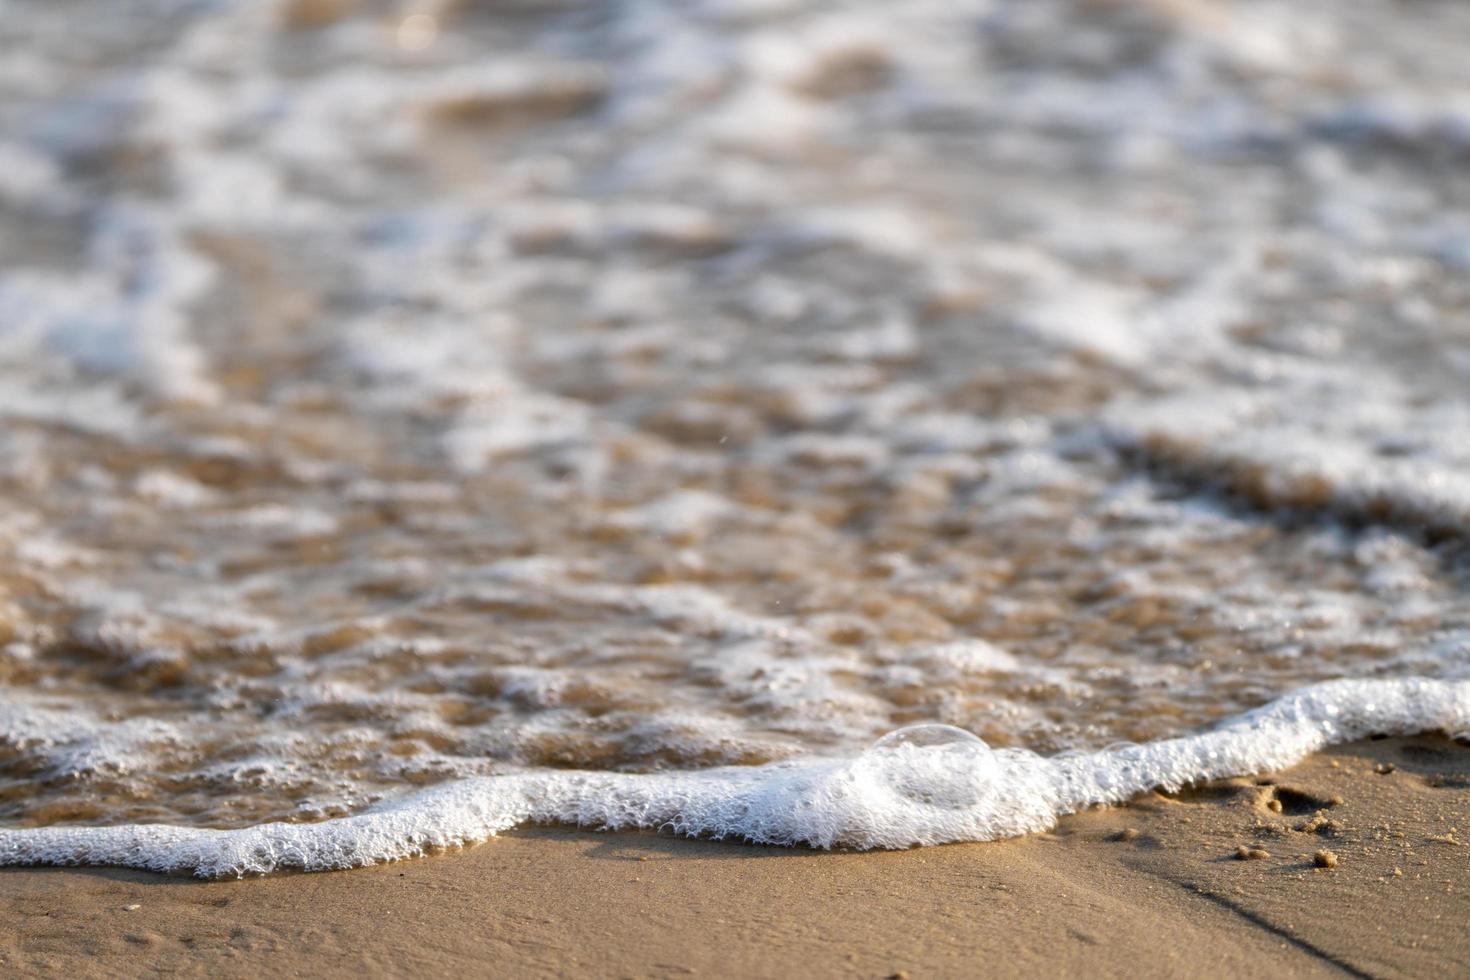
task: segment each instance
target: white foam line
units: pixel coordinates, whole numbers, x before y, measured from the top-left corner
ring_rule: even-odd
[[[1470,730],[1470,681],[1406,680],[1338,680],[1308,687],[1201,734],[1095,753],[1044,758],[1022,750],[991,750],[972,736],[946,726],[920,726],[890,735],[857,757],[645,775],[583,772],[527,773],[451,782],[349,817],[312,824],[271,823],[232,831],[147,825],[0,830],[0,865],[110,865],[211,877],[300,869],[309,871],[356,867],[484,840],[521,823],[556,823],[603,829],[656,828],[682,834],[765,843],[870,849],[996,839],[1046,829],[1061,815],[1095,804],[1117,804],[1157,786],[1173,790],[1191,782],[1279,769],[1329,745],[1377,734],[1402,735],[1434,730],[1454,734]]]

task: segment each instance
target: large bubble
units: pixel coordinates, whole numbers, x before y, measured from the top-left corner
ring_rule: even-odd
[[[860,758],[858,764],[863,773],[875,783],[908,802],[941,809],[965,809],[976,805],[992,785],[998,772],[998,764],[993,752],[980,738],[962,728],[940,724],[919,724],[895,730],[876,741]]]

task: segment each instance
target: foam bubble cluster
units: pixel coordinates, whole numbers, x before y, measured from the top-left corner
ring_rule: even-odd
[[[854,758],[653,774],[531,773],[453,782],[349,817],[312,824],[271,823],[232,831],[153,825],[89,828],[57,827],[0,831],[0,864],[117,865],[164,872],[188,871],[202,877],[351,868],[481,841],[521,823],[553,823],[600,829],[659,829],[687,836],[822,848],[891,849],[965,841],[988,841],[1046,829],[1063,815],[1094,804],[1117,804],[1156,786],[1173,791],[1191,782],[1281,768],[1325,746],[1375,734],[1403,735],[1432,730],[1454,733],[1470,729],[1470,682],[1350,680],[1316,684],[1232,720],[1210,732],[1096,753],[1047,758],[1022,750],[993,751],[968,732],[946,726],[919,726],[894,732]]]

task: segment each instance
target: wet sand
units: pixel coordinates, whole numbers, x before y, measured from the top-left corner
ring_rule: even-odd
[[[874,976],[1038,975],[1046,972],[1213,976],[1272,971],[1285,975],[1447,976],[1470,971],[1470,762],[1470,751],[1440,737],[1359,742],[1323,753],[1284,773],[1220,782],[1169,798],[1155,793],[1131,805],[1068,817],[1051,833],[1005,842],[876,853],[820,853],[626,833],[599,834],[556,828],[519,830],[464,852],[346,872],[208,882],[116,870],[25,869],[0,871],[0,968],[10,974],[235,976],[310,975]],[[1332,851],[1336,867],[1317,868],[1317,852]]]

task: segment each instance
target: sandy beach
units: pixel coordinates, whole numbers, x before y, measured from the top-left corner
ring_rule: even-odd
[[[1128,806],[1066,817],[1054,832],[1003,842],[872,853],[789,850],[638,834],[538,828],[513,832],[467,851],[352,871],[209,882],[102,869],[6,869],[0,910],[0,967],[14,975],[110,976],[567,975],[642,977],[699,975],[924,976],[1072,974],[1227,976],[1266,972],[1292,976],[1448,976],[1470,969],[1470,848],[1470,751],[1443,738],[1364,741],[1325,752],[1284,773],[1220,782],[1170,798],[1156,794]],[[1317,867],[1319,850],[1333,853],[1336,867]],[[1242,847],[1268,856],[1239,857]]]

